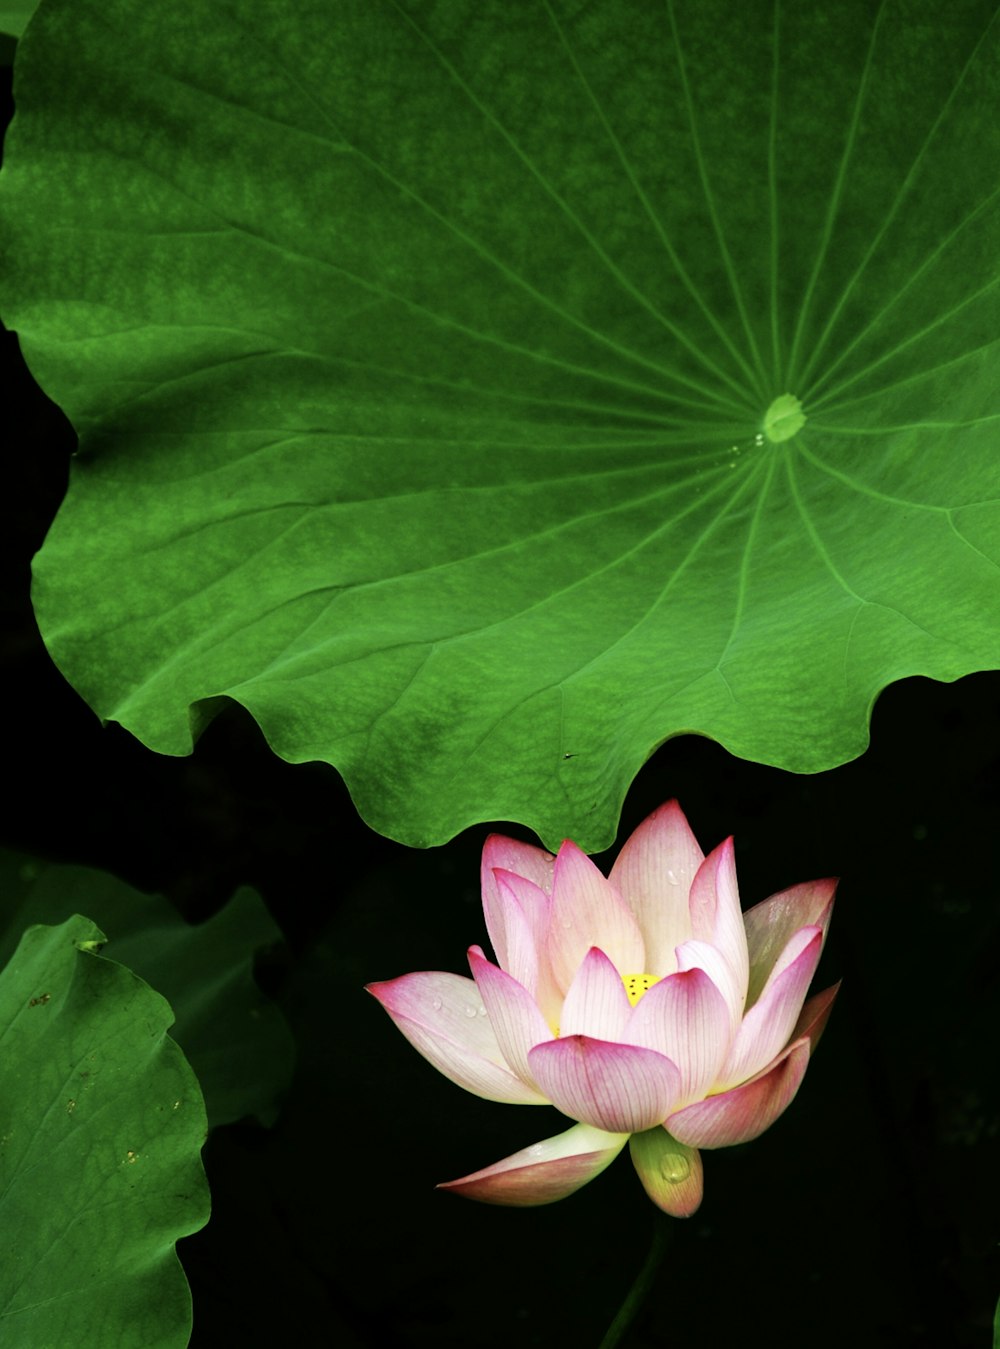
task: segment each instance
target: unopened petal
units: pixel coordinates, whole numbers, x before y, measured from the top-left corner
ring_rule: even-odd
[[[511,976],[486,959],[481,947],[473,946],[468,951],[469,964],[500,1049],[506,1062],[527,1086],[538,1091],[528,1067],[527,1054],[534,1045],[552,1039],[553,1035],[534,1000],[525,988]]]
[[[554,1202],[573,1193],[598,1175],[614,1160],[628,1140],[628,1135],[608,1133],[584,1124],[577,1124],[566,1132],[532,1145],[489,1167],[436,1187],[483,1202],[511,1206],[538,1206]]]
[[[637,1132],[663,1121],[679,1097],[680,1073],[667,1057],[652,1050],[574,1035],[536,1046],[527,1056],[533,1077],[552,1102],[563,1114],[609,1132]]]
[[[609,879],[621,894],[637,918],[645,942],[646,956],[645,971],[662,976],[676,969],[674,949],[691,936],[688,897],[691,884],[704,856],[678,803],[670,801],[656,810],[640,824],[625,843],[612,868]]]
[[[703,970],[694,969],[669,975],[649,989],[632,1011],[624,1037],[627,1042],[658,1050],[677,1064],[681,1076],[680,1101],[701,1099],[715,1081],[730,1046],[730,1016],[723,996]]]
[[[432,971],[411,973],[392,980],[371,983],[365,987],[380,1002],[404,1036],[428,1061],[453,1082],[480,1097],[504,1103],[548,1104],[546,1098],[525,1084],[507,1064],[474,981],[452,973]]]
[[[719,1074],[718,1086],[726,1088],[747,1080],[768,1064],[789,1042],[821,954],[822,934],[818,928],[810,927],[795,933],[776,965],[757,1002],[745,1014],[727,1059]]]
[[[648,1195],[662,1210],[675,1217],[682,1218],[690,1217],[700,1206],[703,1193],[703,1167],[698,1151],[676,1140],[661,1125],[652,1129],[632,1135],[629,1141],[630,1153],[637,1173]]]
[[[809,1060],[809,1040],[804,1037],[791,1044],[767,1070],[738,1087],[686,1107],[672,1115],[665,1121],[665,1126],[678,1139],[698,1148],[717,1148],[750,1141],[764,1132],[790,1104],[802,1081]]]
[[[632,1011],[621,975],[614,965],[599,948],[593,947],[588,953],[573,979],[563,1003],[560,1019],[560,1036],[579,1035],[614,1042],[622,1039]]]
[[[568,839],[561,847],[554,866],[548,945],[553,972],[560,989],[566,991],[590,947],[598,946],[622,972],[645,971],[645,952],[640,928],[634,915],[614,887],[585,853]]]
[[[692,883],[689,902],[693,939],[710,943],[723,955],[731,968],[735,983],[735,995],[742,1009],[746,999],[749,965],[746,936],[738,891],[733,840],[729,837],[705,858]]]
[[[837,883],[836,879],[828,878],[793,886],[772,896],[747,911],[743,916],[750,959],[750,971],[747,1005],[753,1006],[778,958],[795,932],[804,927],[818,926],[825,935],[829,925]]]

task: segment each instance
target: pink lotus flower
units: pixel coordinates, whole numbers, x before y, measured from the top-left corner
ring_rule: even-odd
[[[826,937],[836,883],[830,879],[795,885],[741,914],[731,838],[704,857],[677,802],[671,801],[650,815],[626,842],[607,879],[573,842],[565,841],[556,855],[500,835],[487,838],[482,859],[482,895],[487,929],[499,963],[493,964],[476,944],[467,951],[473,979],[445,972],[419,972],[367,986],[414,1047],[452,1081],[487,1100],[551,1105],[576,1122],[572,1128],[439,1188],[500,1205],[540,1205],[565,1197],[599,1174],[628,1143],[635,1168],[652,1201],[676,1217],[694,1213],[703,1189],[699,1150],[749,1142],[769,1127],[795,1096],[838,991],[835,985],[803,1003]]]

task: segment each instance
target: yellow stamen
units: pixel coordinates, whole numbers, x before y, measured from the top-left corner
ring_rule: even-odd
[[[660,981],[660,977],[647,973],[622,975],[625,988],[630,1004],[634,1007],[645,993],[655,984]]]

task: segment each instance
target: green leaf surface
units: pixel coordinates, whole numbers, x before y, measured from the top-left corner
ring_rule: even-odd
[[[174,1248],[176,1240],[203,1227],[210,1210],[200,1153],[207,1121],[198,1084],[179,1047],[165,1034],[174,1017],[167,1002],[127,968],[96,953],[104,936],[89,919],[76,915],[57,927],[30,927],[0,979],[0,1344],[15,1349],[185,1349],[191,1332],[190,1292]]]
[[[0,33],[18,37],[22,35],[32,15],[37,7],[38,0],[5,0],[0,0]]]
[[[171,1032],[197,1076],[204,1098],[210,1128],[254,1114],[263,1123],[272,1124],[291,1078],[295,1049],[290,1029],[277,1006],[262,995],[252,976],[254,954],[281,940],[281,933],[256,891],[242,887],[222,910],[197,927],[185,922],[162,896],[146,895],[103,871],[77,866],[46,864],[0,849],[0,892],[4,897],[4,926],[0,926],[0,965],[11,956],[22,931],[31,924],[54,924],[84,909],[110,937],[113,955],[166,997],[177,1019]]]
[[[68,495],[36,564],[36,601],[42,633],[61,669],[94,707],[164,753],[181,754],[226,698],[246,706],[282,757],[335,763],[370,825],[409,844],[439,843],[475,820],[519,819],[554,846],[568,833],[591,851],[608,845],[631,777],[659,743],[683,731],[713,736],[738,755],[805,773],[828,768],[863,751],[873,699],[887,683],[916,672],[944,680],[1000,665],[1000,188],[1000,25],[994,0],[807,0],[803,3],[615,0],[307,0],[295,6],[52,0],[36,17],[18,53],[15,114],[1,184],[4,310],[42,387],[70,414],[82,440]]]

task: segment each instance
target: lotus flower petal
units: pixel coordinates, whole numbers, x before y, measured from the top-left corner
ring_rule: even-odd
[[[645,950],[641,931],[634,915],[616,890],[586,854],[569,840],[560,847],[554,866],[548,948],[556,981],[563,993],[568,989],[577,970],[592,946],[598,946],[622,972],[645,971]]]
[[[643,1130],[663,1121],[680,1095],[680,1072],[666,1056],[649,1049],[576,1035],[536,1045],[527,1056],[533,1077],[552,1102],[563,1113],[608,1132],[633,1132]]]
[[[746,1081],[767,1065],[788,1041],[803,1005],[804,999],[821,954],[823,935],[818,927],[807,927],[794,934],[775,966],[757,1002],[744,1016],[726,1063],[719,1075],[719,1086],[730,1086]]]
[[[832,1006],[837,985],[803,1003],[822,950],[837,883],[826,880],[790,887],[741,914],[732,838],[704,856],[676,802],[669,802],[644,820],[624,846],[608,879],[571,840],[555,855],[497,834],[486,839],[482,867],[483,909],[496,963],[476,944],[467,952],[474,979],[428,971],[368,986],[406,1037],[440,1071],[477,1096],[505,1102],[551,1104],[576,1122],[575,1127],[442,1187],[490,1203],[536,1206],[565,1196],[603,1170],[629,1139],[632,1159],[647,1193],[662,1210],[688,1217],[702,1201],[702,1161],[698,1150],[749,1141],[768,1128],[794,1098]]]
[[[840,986],[840,981],[810,998],[804,1005],[790,1038],[791,1043],[804,1036],[810,1040],[810,1053],[813,1053],[825,1028]]]
[[[469,964],[504,1060],[529,1088],[538,1091],[528,1067],[527,1054],[532,1047],[553,1037],[535,1001],[524,987],[511,976],[486,959],[481,947],[473,946],[468,951]]]
[[[660,807],[642,822],[624,844],[611,870],[609,879],[634,912],[644,937],[646,949],[645,969],[661,977],[676,969],[675,948],[691,937],[688,897],[692,880],[705,857],[678,803],[673,800]]]
[[[757,1000],[777,959],[796,931],[804,927],[818,926],[825,935],[830,920],[837,883],[836,879],[829,878],[793,886],[770,897],[748,910],[743,916],[750,959],[750,972],[747,1005],[752,1006]]]
[[[508,1066],[474,980],[446,972],[417,972],[365,986],[377,998],[409,1042],[443,1074],[458,1085],[480,1097],[504,1103],[549,1104],[545,1097],[526,1085]]]
[[[436,1186],[483,1202],[513,1206],[537,1206],[554,1202],[571,1194],[598,1175],[618,1156],[630,1136],[624,1133],[611,1134],[585,1124],[577,1124],[566,1132],[527,1147],[493,1165],[456,1180]]]
[[[737,1087],[688,1106],[667,1118],[665,1125],[678,1139],[700,1148],[716,1148],[751,1141],[767,1129],[794,1098],[805,1072],[809,1056],[808,1040],[802,1039],[785,1049],[777,1061],[761,1074]]]
[[[733,840],[728,838],[707,856],[692,881],[689,903],[693,939],[709,942],[727,961],[733,971],[735,995],[741,1010],[746,998],[749,965],[746,934],[744,928],[736,876]]]
[[[578,970],[568,991],[562,1009],[560,1032],[561,1036],[580,1035],[616,1042],[623,1040],[632,1011],[622,978],[615,966],[599,948],[592,947]]]
[[[791,1103],[802,1081],[810,1056],[824,1028],[839,986],[835,985],[810,999],[803,1008],[794,1030],[792,1042],[755,1077],[731,1090],[685,1107],[668,1118],[664,1124],[675,1137],[695,1147],[714,1148],[751,1141],[765,1131]]]
[[[527,880],[546,894],[551,892],[555,856],[542,849],[499,834],[491,834],[485,841],[481,864],[481,886],[484,916],[490,941],[501,968],[509,970],[504,915],[506,911],[497,901],[498,884],[494,873],[498,870],[514,874]]]
[[[563,994],[555,982],[548,951],[548,935],[551,899],[535,882],[497,868],[493,873],[501,900],[509,903],[518,916],[516,922],[507,922],[507,964],[499,960],[499,964],[533,992],[543,1014],[551,1026],[558,1026]]]
[[[699,1151],[677,1141],[661,1125],[652,1129],[632,1135],[629,1141],[630,1151],[634,1166],[649,1197],[663,1210],[672,1216],[682,1218],[690,1217],[700,1207],[703,1191],[703,1169]]]
[[[679,972],[685,972],[695,969],[703,969],[723,997],[730,1017],[730,1040],[735,1038],[743,1015],[744,1001],[741,995],[741,981],[724,955],[710,943],[692,939],[682,944],[676,951]]]
[[[656,1050],[667,1055],[681,1071],[680,1100],[701,1099],[712,1085],[727,1054],[730,1042],[730,1017],[724,998],[706,973],[698,968],[667,976],[648,991],[632,1011],[624,1037],[627,1042]]]

